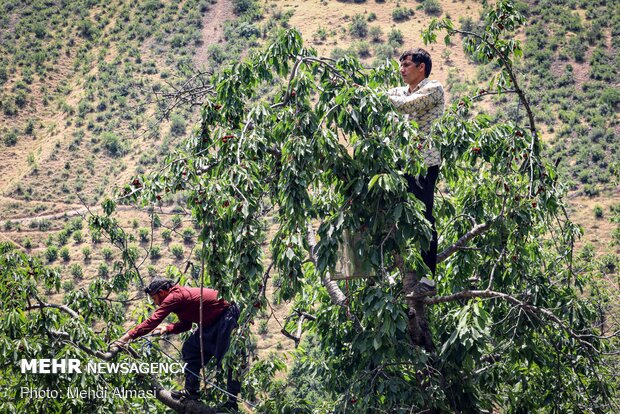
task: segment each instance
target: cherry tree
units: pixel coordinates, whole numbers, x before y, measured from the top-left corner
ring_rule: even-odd
[[[26,282],[3,270],[3,286],[18,283],[10,303],[3,300],[2,348],[8,362],[44,351],[59,355],[89,354],[103,358],[163,358],[160,354],[134,350],[135,354],[101,354],[105,342],[121,332],[124,305],[113,300],[117,293],[138,289],[144,284],[135,255],[128,249],[127,236],[114,217],[116,203],[140,203],[156,211],[170,195],[180,193],[198,231],[194,284],[213,287],[242,306],[241,324],[225,363],[241,371],[252,345],[250,327],[259,310],[274,301],[293,301],[295,310],[284,331],[300,345],[298,365],[320,382],[326,399],[312,402],[290,395],[272,376],[283,364],[276,360],[258,361],[247,372],[244,393],[263,412],[310,412],[314,409],[333,412],[492,412],[497,406],[508,412],[608,412],[616,403],[606,355],[614,344],[615,335],[602,336],[597,326],[597,311],[586,295],[589,279],[578,268],[573,246],[582,231],[567,218],[564,197],[566,190],[553,165],[541,155],[542,145],[525,89],[521,88],[514,59],[522,53],[514,34],[524,20],[508,1],[500,1],[484,15],[484,28],[478,32],[460,31],[447,19],[433,21],[423,38],[430,43],[442,29],[447,37],[462,34],[467,51],[481,61],[497,63],[498,75],[491,86],[452,105],[430,132],[443,157],[435,211],[439,236],[436,297],[412,294],[426,270],[419,253],[431,240],[430,224],[424,217],[422,203],[406,191],[405,175],[423,175],[422,136],[415,123],[402,122],[387,98],[386,89],[399,83],[396,61],[369,70],[351,56],[336,60],[318,57],[294,29],[282,33],[264,50],[212,77],[202,87],[179,90],[175,99],[201,103],[201,122],[178,150],[172,152],[161,169],[135,178],[114,201],[105,201],[103,214],[91,216],[91,225],[103,230],[125,253],[109,279],[95,279],[86,290],[73,292],[61,306],[45,302],[39,288],[58,289],[58,277],[5,246],[3,258],[20,257],[6,269],[17,269]],[[514,94],[525,110],[525,119],[502,123],[476,112],[476,101],[492,94]],[[364,278],[335,279],[349,235],[356,235],[354,249],[368,269]],[[145,377],[131,376],[112,380],[120,384],[153,386]],[[140,410],[145,400],[129,399],[123,404],[126,411]],[[17,386],[20,376],[13,371],[2,379],[4,386]],[[300,337],[309,330],[313,337],[314,356]],[[35,383],[69,381],[75,378],[27,378]],[[176,410],[188,409],[171,402],[163,390],[157,397]],[[277,287],[274,298],[265,295],[268,282]],[[172,274],[192,283],[178,268]],[[87,377],[87,383],[94,384],[105,379]],[[170,386],[172,378],[162,378],[163,385]],[[94,329],[103,322],[107,329]]]

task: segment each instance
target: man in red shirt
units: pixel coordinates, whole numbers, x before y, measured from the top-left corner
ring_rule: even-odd
[[[200,324],[200,308],[201,288],[196,288],[179,286],[172,280],[160,278],[155,278],[145,290],[158,307],[150,317],[140,324],[129,331],[114,343],[124,345],[132,340],[150,333],[155,335],[170,334],[176,334],[190,330],[193,323]],[[230,344],[231,333],[238,326],[237,321],[240,312],[236,304],[230,304],[226,300],[217,298],[218,291],[212,289],[202,288],[202,334],[205,365],[214,356],[219,365]],[[196,329],[183,344],[182,351],[183,361],[187,363],[185,371],[185,389],[181,391],[176,391],[171,394],[177,398],[186,398],[197,399],[200,387],[201,353],[200,348],[200,329]],[[237,400],[236,396],[240,391],[241,386],[240,382],[232,379],[232,370],[228,371],[227,389],[229,394],[229,400],[224,407],[237,410]],[[179,322],[163,326],[159,326],[171,312],[178,316]]]

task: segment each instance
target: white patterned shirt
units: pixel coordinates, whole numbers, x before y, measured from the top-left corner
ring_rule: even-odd
[[[428,137],[429,136],[432,122],[443,115],[445,100],[443,87],[437,80],[430,80],[426,78],[420,82],[414,90],[410,92],[408,86],[398,87],[388,90],[388,96],[398,112],[406,115],[406,119],[416,121],[421,131],[423,131],[427,138],[423,145],[425,147],[422,154],[427,167],[435,166],[441,164],[441,157],[439,152]]]

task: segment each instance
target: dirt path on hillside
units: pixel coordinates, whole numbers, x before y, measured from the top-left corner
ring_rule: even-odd
[[[224,42],[224,21],[234,19],[233,7],[232,0],[217,0],[217,2],[211,5],[202,20],[203,25],[202,34],[202,43],[197,49],[194,58],[195,66],[199,69],[207,68],[209,55],[208,50],[209,46]]]
[[[56,213],[48,214],[36,215],[24,217],[10,218],[5,218],[15,224],[20,224],[27,223],[34,220],[55,220],[67,218],[71,218],[80,215],[84,215],[89,212],[94,212],[99,210],[102,208],[99,206],[92,206],[86,207],[71,208],[67,210]],[[135,208],[132,206],[116,206],[117,210],[129,210]]]

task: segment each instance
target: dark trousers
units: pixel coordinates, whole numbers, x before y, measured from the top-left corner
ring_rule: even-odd
[[[232,331],[238,326],[237,322],[240,312],[238,306],[233,303],[220,317],[213,325],[202,329],[204,360],[205,366],[214,356],[219,366],[223,357],[228,349],[230,344]],[[185,388],[189,391],[198,391],[200,387],[201,355],[200,342],[200,329],[197,329],[184,343],[182,347],[182,360],[187,363],[185,374]],[[241,383],[233,378],[232,368],[228,370],[227,391],[231,394],[235,396],[239,394],[241,387]],[[236,401],[236,398],[229,396],[229,400]]]
[[[413,177],[411,176],[406,176],[408,184],[408,192],[413,193],[418,199],[424,203],[425,207],[425,218],[431,223],[432,229],[432,237],[429,248],[421,252],[422,258],[427,267],[431,270],[431,275],[435,275],[437,257],[438,239],[435,223],[433,215],[434,193],[436,181],[439,173],[439,166],[428,167],[426,176]]]

